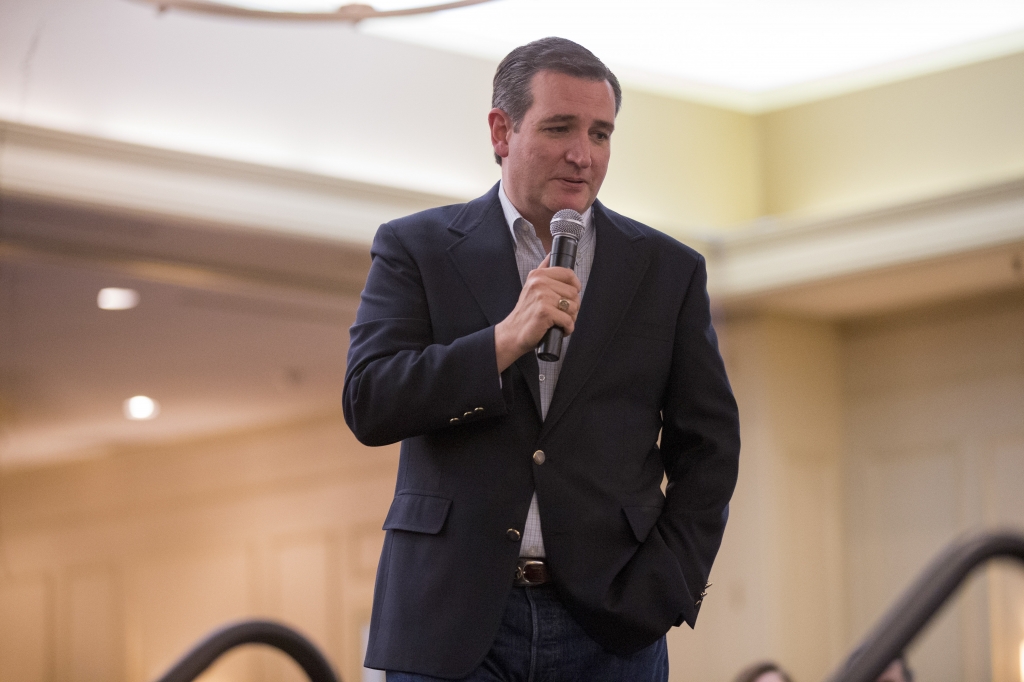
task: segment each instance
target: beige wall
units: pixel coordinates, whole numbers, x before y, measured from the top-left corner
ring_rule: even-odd
[[[684,239],[696,232],[736,227],[764,215],[819,217],[860,212],[940,196],[1024,177],[1024,54],[1018,54],[762,114],[752,115],[636,91],[626,91],[613,144],[613,160],[601,198],[610,206]]]
[[[848,626],[851,636],[858,637],[941,546],[960,533],[985,526],[1009,525],[1024,528],[1024,300],[1019,290],[1011,295],[851,326],[845,332],[846,468],[844,477]],[[1019,567],[992,568],[977,579],[911,652],[911,661],[926,680],[989,680],[1019,682],[1019,647],[1024,638],[1024,574]]]
[[[368,621],[377,560],[383,537],[380,527],[393,493],[398,448],[367,449],[357,444],[338,415],[319,420],[66,465],[6,473],[0,481],[3,567],[0,577],[0,681],[148,682],[156,677],[204,633],[230,620],[255,616],[272,617],[299,627],[320,645],[346,680],[360,680],[361,626]],[[300,680],[295,668],[276,655],[240,650],[212,668],[203,680]]]
[[[686,628],[671,631],[670,640],[673,679],[690,681],[729,680],[742,666],[767,657],[784,662],[799,681],[821,678],[843,652],[842,538],[840,489],[841,419],[840,380],[840,341],[835,329],[826,323],[755,317],[731,322],[723,328],[723,351],[740,409],[742,442],[740,476],[722,549],[709,581],[713,583],[694,632]]]
[[[961,533],[1000,525],[1024,529],[1024,302],[1020,291],[980,300],[849,323],[817,322],[774,316],[747,316],[722,325],[723,350],[740,407],[743,441],[740,477],[723,546],[711,577],[712,586],[696,630],[674,629],[669,637],[674,681],[728,680],[742,665],[764,658],[780,661],[800,682],[821,679],[844,658],[935,553]],[[999,565],[981,572],[908,652],[921,680],[1020,682],[1019,648],[1024,638],[1024,570]]]
[[[681,237],[690,229],[732,225],[752,220],[762,213],[763,205],[759,140],[756,119],[750,115],[635,91],[625,91],[613,138],[612,163],[600,198],[611,208]]]
[[[744,444],[740,479],[724,543],[697,629],[675,629],[669,634],[673,681],[726,682],[742,665],[764,657],[780,660],[803,682],[824,678],[939,548],[963,531],[1010,522],[1024,528],[1024,349],[1024,297],[1013,292],[986,300],[844,324],[755,315],[722,323],[723,348],[741,408]],[[232,619],[263,614],[295,624],[313,636],[349,680],[360,679],[360,626],[367,621],[384,516],[393,490],[397,450],[361,448],[336,415],[320,420],[78,463],[3,474],[0,507],[3,571],[0,587],[0,680],[149,680],[208,629]],[[1024,573],[993,567],[972,585],[909,653],[921,680],[1020,682],[1017,656],[1024,633]],[[219,664],[206,680],[280,680],[286,667],[274,656],[241,651]]]
[[[769,214],[819,214],[841,213],[921,199],[1008,180],[1024,176],[1024,54],[1019,54],[765,114],[759,120],[763,141],[765,212]]]

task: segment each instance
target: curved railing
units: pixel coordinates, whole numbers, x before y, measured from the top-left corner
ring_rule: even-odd
[[[956,541],[939,554],[915,582],[908,588],[843,664],[828,678],[828,682],[873,682],[893,660],[897,658],[976,567],[990,560],[998,558],[1012,558],[1024,563],[1024,535],[1019,532],[1003,531],[982,533]]]
[[[252,620],[228,625],[209,634],[159,678],[156,682],[191,682],[210,666],[219,657],[235,647],[247,644],[262,644],[278,649],[292,658],[303,670],[312,682],[339,682],[329,663],[313,643],[295,630],[281,624],[270,621]]]
[[[993,559],[1008,558],[1024,563],[1024,533],[1009,531],[982,533],[954,542],[937,557],[889,610],[844,663],[828,678],[827,682],[873,682],[892,661],[897,658],[972,572],[975,568]],[[252,620],[229,625],[208,635],[155,682],[191,682],[227,651],[244,644],[262,644],[276,648],[289,656],[301,667],[312,682],[339,682],[330,665],[314,644],[293,629],[270,621]]]

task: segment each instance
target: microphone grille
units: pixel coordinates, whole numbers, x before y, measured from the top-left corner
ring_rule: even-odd
[[[568,235],[578,240],[582,237],[584,229],[584,223],[582,215],[576,211],[571,209],[562,209],[553,215],[550,225],[550,230],[552,237],[560,235]]]

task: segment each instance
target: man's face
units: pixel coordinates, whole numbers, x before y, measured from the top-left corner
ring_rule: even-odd
[[[610,157],[610,137],[614,127],[615,105],[613,90],[608,82],[585,80],[552,71],[540,71],[531,80],[533,103],[516,132],[504,112],[493,110],[490,118],[494,150],[502,158],[502,174],[506,192],[513,204],[535,227],[546,228],[552,215],[560,209],[570,208],[582,213],[594,202],[606,174]]]

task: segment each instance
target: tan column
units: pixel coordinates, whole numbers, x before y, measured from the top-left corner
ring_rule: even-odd
[[[799,680],[821,679],[843,654],[842,510],[841,483],[842,418],[839,337],[832,324],[767,317],[751,317],[719,325],[723,351],[740,410],[743,445],[739,480],[722,549],[712,573],[710,589],[695,630],[675,630],[670,636],[673,680],[727,680],[748,663],[765,658],[777,660]]]

